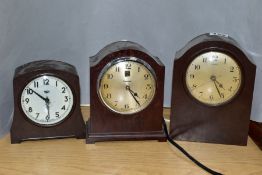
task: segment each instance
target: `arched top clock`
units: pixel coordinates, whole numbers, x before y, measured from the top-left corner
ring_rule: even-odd
[[[90,119],[87,126],[87,143],[109,140],[130,140],[153,139],[164,140],[164,133],[162,127],[163,97],[164,75],[164,66],[158,58],[153,56],[141,46],[136,43],[128,41],[120,41],[110,44],[105,47],[96,55],[90,59],[90,104]]]
[[[15,72],[13,85],[14,87],[14,109],[15,107],[13,123],[11,130],[11,143],[18,143],[24,140],[31,140],[52,138],[71,137],[83,138],[85,134],[85,127],[80,108],[80,96],[79,79],[75,67],[69,64],[63,62],[50,60],[42,60],[28,63],[17,68]]]
[[[245,145],[247,141],[248,126],[250,115],[255,77],[255,65],[249,59],[245,52],[234,39],[226,35],[215,33],[207,33],[199,36],[190,41],[185,47],[176,53],[176,57],[174,62],[171,110],[171,127],[170,134],[175,138],[179,140],[201,141],[206,142]]]

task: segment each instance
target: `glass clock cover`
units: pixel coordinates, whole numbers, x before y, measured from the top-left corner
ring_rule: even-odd
[[[113,111],[118,113],[125,114],[130,114],[138,112],[142,110],[148,106],[152,100],[155,94],[156,87],[155,76],[153,70],[146,63],[139,59],[134,57],[128,57],[126,58],[120,58],[107,65],[102,72],[98,81],[98,91],[100,98],[105,105]]]
[[[72,109],[73,105],[73,95],[71,90],[69,86],[61,79],[53,76],[48,75],[44,75],[34,79],[26,85],[21,95],[21,106],[26,117],[35,123],[41,125],[45,126],[58,124],[66,118]]]
[[[188,67],[186,73],[186,86],[191,95],[196,99],[204,104],[216,106],[227,102],[234,98],[238,92],[240,88],[242,80],[241,71],[240,67],[234,59],[230,56],[224,53],[215,51],[211,51],[201,54],[195,58],[193,60]]]

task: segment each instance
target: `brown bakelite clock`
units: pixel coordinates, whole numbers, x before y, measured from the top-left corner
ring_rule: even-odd
[[[150,54],[141,46],[136,43],[125,41],[120,41],[111,44],[102,49],[99,53],[90,59],[90,104],[90,118],[87,124],[87,128],[86,143],[93,143],[98,141],[117,140],[138,140],[147,139],[166,140],[162,126],[163,100],[164,72],[164,66],[159,59]]]
[[[258,122],[250,120],[249,130],[249,134],[250,136],[261,150],[262,152],[262,123],[260,122]]]
[[[209,33],[198,36],[192,40],[182,49],[176,53],[176,57],[174,62],[173,77],[171,109],[171,122],[170,135],[177,140],[182,140],[228,144],[243,145],[247,145],[248,130],[252,101],[256,67],[250,61],[247,56],[239,46],[236,41],[226,35],[214,33]]]
[[[13,121],[11,129],[11,143],[19,143],[25,140],[31,140],[55,138],[64,138],[68,137],[85,138],[85,124],[80,109],[80,94],[79,79],[75,67],[69,64],[59,61],[43,60],[29,63],[21,66],[16,69],[13,82],[14,98],[14,112]]]

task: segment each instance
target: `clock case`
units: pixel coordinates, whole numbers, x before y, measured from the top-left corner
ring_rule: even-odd
[[[19,143],[26,140],[36,140],[43,139],[62,138],[74,137],[79,138],[85,138],[85,125],[80,108],[80,93],[79,78],[76,71],[75,67],[69,64],[63,62],[50,60],[43,60],[31,62],[16,68],[14,77],[13,82],[14,104],[14,109],[13,122],[11,128],[11,143]],[[72,110],[64,120],[59,123],[55,125],[49,126],[42,126],[39,124],[34,123],[34,122],[27,118],[22,109],[21,104],[21,95],[24,88],[29,82],[38,77],[44,75],[48,75],[60,78],[61,79],[68,84],[72,91],[74,98]]]
[[[108,45],[104,48],[96,55],[90,58],[90,108],[90,118],[87,124],[86,133],[86,143],[94,143],[100,141],[132,140],[149,140],[149,139],[162,141],[166,140],[163,128],[162,127],[163,105],[164,76],[165,68],[158,58],[153,56],[141,46],[136,43],[128,41],[119,41]],[[121,114],[114,112],[105,106],[99,97],[97,90],[97,83],[100,73],[105,66],[120,57],[130,57],[130,56],[139,58],[149,64],[151,68],[155,71],[156,77],[156,92],[150,104],[146,108],[139,112],[132,114]]]
[[[258,122],[250,120],[249,130],[249,134],[250,136],[254,141],[260,149],[262,152],[262,123],[260,122]]]
[[[216,143],[223,144],[242,145],[246,145],[247,143],[249,123],[250,118],[254,86],[256,67],[248,58],[234,39],[230,37],[218,34],[203,34],[190,41],[186,46],[176,53],[173,70],[172,94],[171,105],[171,113],[170,136],[177,140]],[[207,51],[217,51],[225,53],[233,57],[240,67],[242,74],[242,83],[238,94],[228,102],[218,106],[209,106],[198,101],[192,97],[186,87],[185,80],[186,71],[188,66],[195,57]]]

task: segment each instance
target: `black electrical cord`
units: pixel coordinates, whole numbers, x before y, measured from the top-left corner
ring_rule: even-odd
[[[169,135],[168,132],[166,124],[164,118],[163,119],[163,124],[165,135],[166,133],[167,140],[179,150],[192,161],[198,166],[203,169],[209,173],[213,175],[222,175],[221,173],[214,171],[211,169],[207,167],[198,161],[193,157],[184,149],[174,141],[173,140]]]

